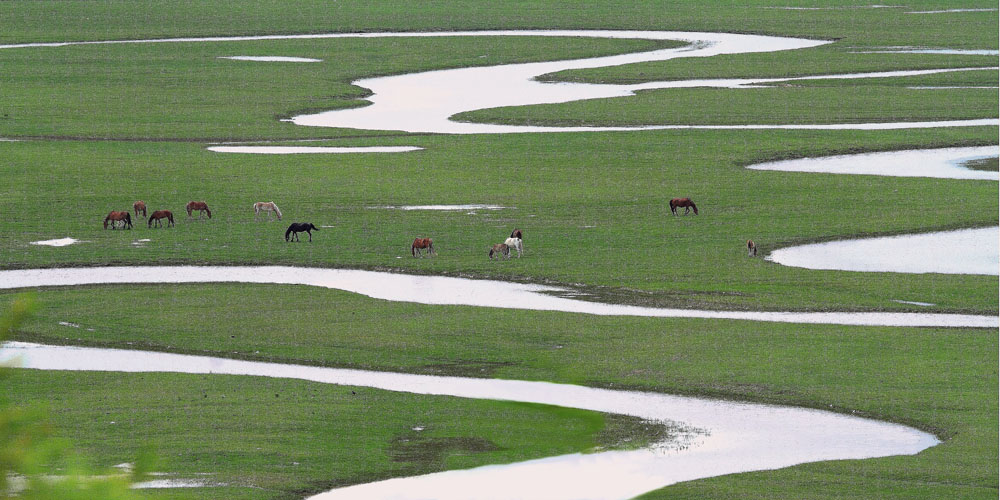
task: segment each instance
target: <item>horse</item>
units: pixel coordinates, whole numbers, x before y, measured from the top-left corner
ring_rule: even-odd
[[[501,256],[506,259],[510,259],[510,249],[508,245],[504,243],[499,243],[493,245],[490,250],[488,255],[490,260],[493,260],[495,255],[497,260],[500,260]]]
[[[190,219],[193,211],[199,211],[201,216],[207,213],[209,219],[211,219],[211,212],[208,207],[206,203],[202,201],[190,201],[186,206],[186,210]]]
[[[138,218],[140,210],[144,219],[147,215],[147,210],[146,205],[142,200],[136,201],[133,205],[134,212],[136,217]]]
[[[506,239],[504,243],[508,248],[512,248],[516,250],[518,258],[520,258],[523,252],[523,240],[518,237],[511,237]]]
[[[299,241],[298,232],[307,232],[309,235],[309,242],[311,242],[311,231],[314,230],[319,231],[319,229],[311,223],[292,223],[285,232],[285,240],[290,242],[290,234],[294,239],[294,241]]]
[[[280,210],[274,202],[256,202],[253,206],[255,214],[255,220],[257,220],[258,216],[262,211],[267,212],[268,221],[270,219],[272,211],[275,213],[279,222],[282,218],[282,214]]]
[[[693,209],[695,215],[698,215],[698,210],[696,206],[692,200],[688,198],[673,198],[669,203],[671,211],[673,215],[677,215],[676,207],[685,207],[684,215],[686,215]]]
[[[427,249],[427,254],[431,256],[436,255],[436,251],[434,250],[433,245],[432,239],[428,238],[415,238],[411,246],[411,254],[415,257],[420,256],[422,258],[421,249]]]
[[[757,249],[755,243],[751,240],[747,240],[747,244],[748,254],[749,257],[754,257],[757,253]]]
[[[161,219],[167,219],[168,221],[167,226],[174,226],[174,220],[172,214],[169,210],[160,210],[152,212],[148,219],[148,227],[152,227],[155,220],[157,227],[161,227],[162,225]]]
[[[116,223],[120,220],[123,224],[123,228],[128,227],[126,228],[132,229],[132,221],[130,213],[127,211],[111,211],[104,220],[104,229],[107,229],[109,220],[111,223],[112,229],[115,229]]]

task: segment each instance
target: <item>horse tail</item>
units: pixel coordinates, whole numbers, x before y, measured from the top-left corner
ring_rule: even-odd
[[[494,255],[495,249],[496,248],[491,247],[488,255],[490,259],[492,259]]]
[[[256,216],[259,212],[259,202],[255,202],[253,206],[253,210]]]
[[[147,224],[148,228],[151,228],[153,220],[155,220],[151,217],[147,219]]]
[[[125,221],[131,230],[132,226],[132,222],[131,215],[128,211],[124,212],[125,217]]]
[[[278,220],[281,220],[282,216],[282,214],[280,210],[277,205],[272,202],[272,206],[273,206],[277,216]]]
[[[173,225],[174,223],[174,219],[171,212],[168,211],[167,213],[167,217],[170,224]]]
[[[110,216],[109,216],[105,218],[103,224],[104,229],[107,229],[108,223],[109,218],[110,220]]]
[[[416,242],[415,240],[413,244],[411,244],[411,256],[416,256]]]

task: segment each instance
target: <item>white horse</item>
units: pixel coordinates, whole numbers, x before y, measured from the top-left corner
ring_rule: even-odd
[[[259,214],[263,211],[267,212],[268,220],[270,220],[271,212],[275,213],[279,222],[282,218],[282,214],[280,210],[274,202],[256,202],[253,206],[255,214],[255,220],[257,220]]]
[[[512,237],[505,240],[505,245],[516,250],[518,258],[520,258],[523,252],[523,240],[520,238],[516,238]]]

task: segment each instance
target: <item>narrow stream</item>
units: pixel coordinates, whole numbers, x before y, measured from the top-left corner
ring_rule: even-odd
[[[632,316],[724,319],[795,323],[889,326],[967,327],[997,328],[1000,324],[1000,318],[992,316],[928,313],[722,311],[710,310],[656,308],[592,302],[557,296],[551,293],[569,291],[560,288],[542,285],[436,276],[424,276],[372,271],[278,266],[130,266],[125,267],[62,268],[0,271],[0,289],[98,284],[153,283],[248,283],[304,285],[344,290],[382,300],[440,305],[460,305],[569,312],[611,316]]]

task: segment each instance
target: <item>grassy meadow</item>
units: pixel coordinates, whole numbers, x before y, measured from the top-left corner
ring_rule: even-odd
[[[997,144],[996,126],[884,131],[689,130],[456,136],[302,127],[280,120],[303,112],[363,106],[367,90],[350,84],[360,78],[439,69],[596,56],[659,49],[673,42],[527,37],[463,37],[122,44],[0,49],[0,269],[160,264],[281,265],[369,269],[555,284],[587,292],[595,300],[667,307],[755,310],[943,312],[997,315],[997,276],[809,271],[746,258],[744,242],[752,237],[763,255],[777,248],[810,242],[983,226],[998,223],[998,186],[995,182],[751,171],[744,166],[763,161],[856,152]],[[997,498],[997,333],[986,329],[887,328],[614,317],[385,302],[338,291],[295,286],[199,284],[59,287],[39,291],[40,312],[17,332],[15,340],[153,350],[371,370],[551,381],[821,408],[913,425],[945,441],[915,456],[818,463],[688,482],[647,494],[644,498]],[[54,428],[102,468],[129,461],[146,441],[158,447],[161,470],[187,479],[201,473],[225,487],[144,491],[149,499],[295,499],[339,485],[645,442],[664,429],[623,418],[561,408],[405,394],[294,381],[218,376],[15,371],[0,382],[15,403],[46,405]],[[554,73],[541,80],[618,83],[704,78],[787,77],[924,69],[996,67],[997,56],[861,53],[891,47],[997,49],[997,12],[911,13],[956,8],[995,8],[990,2],[919,1],[877,10],[831,1],[717,3],[660,1],[626,5],[610,1],[337,1],[28,2],[0,2],[0,44],[273,34],[504,29],[629,29],[740,32],[833,40],[829,45],[793,51],[694,58]],[[468,112],[461,120],[552,125],[835,123],[997,118],[997,89],[913,89],[922,86],[997,86],[996,69],[895,78],[798,81],[739,91],[701,88],[643,91],[633,97]],[[213,141],[296,141],[335,146],[408,145],[425,149],[405,154],[260,156],[209,152]],[[175,213],[175,228],[105,231],[100,224],[109,210],[127,210],[136,199]],[[517,226],[525,231],[525,258],[491,263],[485,252]],[[392,210],[390,205],[497,204],[504,209],[444,212]],[[312,243],[286,244],[283,231],[291,220],[322,225]],[[321,63],[264,63],[219,59],[239,54],[323,58]],[[286,216],[282,223],[253,221],[255,201],[276,201]],[[412,259],[408,245],[416,235],[434,237],[438,258]],[[696,200],[702,215],[671,217],[666,201],[682,195]],[[190,200],[207,200],[213,219],[189,220],[182,207]],[[84,242],[65,247],[37,246],[30,242],[70,236]],[[997,169],[995,159],[974,168]],[[896,300],[934,303],[924,308]]]

